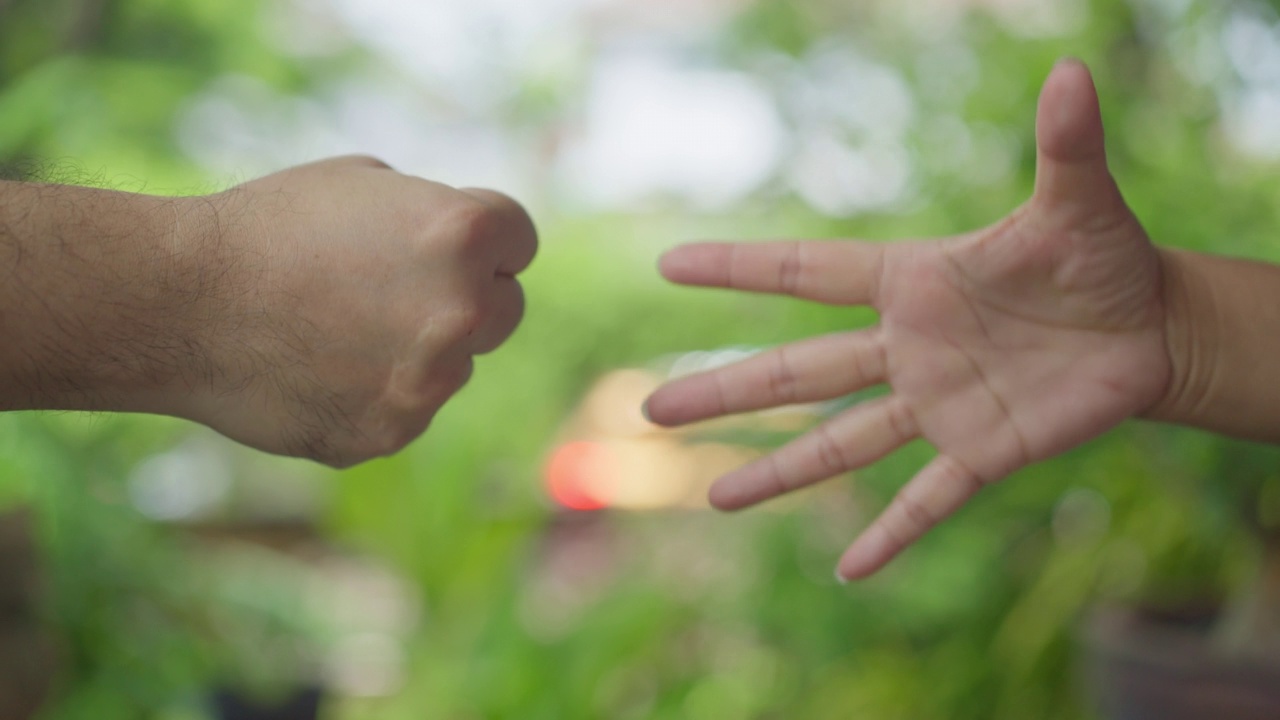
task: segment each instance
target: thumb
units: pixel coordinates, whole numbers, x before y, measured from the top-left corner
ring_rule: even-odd
[[[1116,213],[1127,213],[1127,209],[1107,166],[1103,130],[1098,97],[1088,68],[1081,61],[1071,59],[1058,62],[1047,79],[1041,93],[1036,121],[1037,163],[1034,202],[1054,220],[1068,224],[1110,222],[1116,220]]]

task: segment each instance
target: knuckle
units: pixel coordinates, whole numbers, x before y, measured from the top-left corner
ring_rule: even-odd
[[[404,438],[398,433],[388,431],[366,438],[364,453],[370,459],[390,456],[396,454],[407,444],[408,440]]]
[[[796,295],[799,291],[804,270],[803,253],[803,245],[797,241],[793,241],[788,245],[787,250],[777,268],[778,275],[777,285],[785,294]]]
[[[855,382],[864,382],[874,377],[868,366],[867,360],[863,357],[863,353],[855,351],[848,355],[849,362],[848,369],[852,376]]]
[[[942,463],[942,476],[950,483],[962,486],[967,494],[972,495],[976,494],[982,490],[988,482],[960,461],[950,456],[943,456]]]
[[[902,519],[901,528],[906,536],[913,537],[936,524],[937,518],[922,501],[908,492],[903,492],[897,499],[897,505]]]
[[[435,404],[420,407],[406,408],[389,414],[376,431],[368,434],[364,437],[364,450],[368,457],[385,457],[397,454],[409,445],[426,431],[438,408]]]
[[[711,381],[710,386],[714,391],[715,415],[721,415],[727,414],[731,411],[730,396],[730,390],[727,384],[723,373],[714,373],[709,376]]]
[[[527,310],[528,304],[528,299],[525,291],[522,285],[515,283],[515,289],[509,302],[514,316],[517,323],[523,319]]]
[[[460,249],[468,249],[480,246],[496,233],[499,219],[494,211],[479,201],[465,198],[450,210],[446,223],[448,238]]]
[[[843,472],[849,467],[840,444],[833,435],[829,427],[823,426],[818,429],[816,437],[817,457],[823,472],[832,475]]]
[[[353,154],[338,159],[340,161],[349,164],[378,169],[389,169],[392,167],[382,160],[374,156],[367,154]]]
[[[769,368],[768,385],[773,397],[784,403],[789,404],[795,402],[798,395],[798,380],[793,370],[792,364],[788,357],[787,352],[784,347],[776,353]]]
[[[886,515],[877,522],[877,526],[888,541],[890,546],[897,549],[901,549],[910,545],[912,541],[912,536],[908,529],[904,527],[905,519]]]
[[[405,424],[390,428],[378,438],[375,449],[375,456],[385,457],[397,454],[415,440],[424,432],[431,418],[427,418],[423,423]]]
[[[468,383],[474,372],[474,361],[469,358],[465,362],[456,367],[445,379],[446,388],[450,394],[459,391]]]
[[[463,338],[472,336],[478,333],[487,325],[490,312],[479,301],[469,300],[460,303],[453,313],[449,323],[452,335],[457,338]]]
[[[787,469],[785,465],[774,454],[767,457],[764,468],[768,478],[772,478],[773,485],[778,493],[787,493],[800,488],[801,484]]]
[[[486,325],[485,334],[481,342],[475,344],[472,349],[476,354],[481,355],[495,351],[509,340],[519,327],[520,321],[515,315],[503,318],[499,321],[494,321]]]
[[[898,402],[890,402],[885,409],[887,420],[891,431],[898,440],[905,441],[915,436],[917,431],[914,419],[910,410],[905,404]]]
[[[507,198],[510,211],[509,216],[513,222],[511,229],[512,236],[536,249],[538,242],[538,232],[536,224],[526,208],[513,199]]]
[[[525,238],[528,243],[536,249],[539,237],[537,226],[528,210],[516,202],[515,206],[518,212],[516,214],[519,220],[518,230],[521,237]]]

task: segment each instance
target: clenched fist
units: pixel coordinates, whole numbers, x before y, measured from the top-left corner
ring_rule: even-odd
[[[516,329],[523,312],[523,293],[515,276],[529,265],[536,251],[536,233],[528,216],[513,200],[492,191],[460,190],[399,174],[371,158],[343,158],[291,169],[238,187],[213,202],[231,215],[222,238],[229,261],[222,269],[232,302],[223,316],[210,318],[205,344],[210,372],[186,409],[190,416],[243,443],[271,452],[308,457],[339,467],[394,452],[422,433],[440,407],[470,378],[473,356],[494,350]]]
[[[61,186],[0,183],[0,266],[20,280],[0,285],[0,333],[21,340],[0,349],[0,409],[39,408],[144,411],[194,419],[254,448],[345,466],[396,451],[423,432],[444,402],[468,380],[474,356],[497,348],[517,327],[523,312],[523,293],[515,276],[530,264],[537,246],[533,223],[517,203],[493,191],[456,189],[403,175],[370,158],[340,158],[287,170],[213,196],[173,199]]]

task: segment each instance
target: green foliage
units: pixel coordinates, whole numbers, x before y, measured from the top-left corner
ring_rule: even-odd
[[[963,11],[948,50],[917,34],[895,3],[759,0],[719,34],[710,55],[756,76],[781,97],[794,77],[770,71],[778,55],[801,61],[823,48],[844,47],[891,70],[912,88],[918,125],[907,139],[918,168],[907,207],[844,218],[821,217],[773,184],[732,212],[567,216],[550,211],[542,222],[545,250],[527,276],[528,321],[503,351],[479,361],[475,381],[440,415],[430,433],[402,455],[328,477],[325,529],[333,539],[387,559],[414,584],[424,607],[401,693],[387,699],[334,701],[333,718],[846,718],[1091,718],[1072,676],[1077,616],[1098,598],[1179,600],[1221,596],[1246,573],[1248,536],[1237,509],[1261,498],[1252,518],[1274,528],[1280,515],[1275,457],[1189,432],[1136,424],[995,487],[874,580],[842,589],[829,570],[857,529],[929,455],[914,445],[856,478],[779,509],[728,517],[691,513],[601,517],[596,531],[610,555],[589,579],[548,580],[549,538],[565,521],[542,498],[540,467],[564,419],[598,375],[678,352],[739,344],[765,345],[874,320],[867,312],[820,309],[792,301],[668,289],[651,269],[660,249],[688,237],[819,235],[889,239],[969,230],[993,221],[1027,197],[1034,173],[1032,122],[1039,84],[1057,57],[1072,53],[1092,63],[1101,93],[1114,173],[1154,239],[1169,245],[1279,260],[1276,168],[1233,149],[1222,129],[1220,99],[1241,82],[1229,71],[1199,82],[1180,69],[1193,37],[1211,34],[1240,3],[1193,2],[1182,16],[1166,15],[1162,3],[1093,1],[1072,31],[1033,38],[985,11]],[[183,426],[155,419],[0,416],[0,503],[35,506],[52,587],[48,621],[67,645],[67,669],[49,720],[200,716],[198,697],[258,635],[218,638],[204,631],[212,607],[247,606],[244,615],[285,636],[314,632],[264,591],[239,586],[217,595],[176,538],[141,519],[125,502],[124,480],[137,463],[183,438]],[[72,161],[90,177],[133,177],[150,188],[186,188],[214,182],[176,148],[172,119],[190,98],[224,74],[250,74],[284,93],[304,94],[341,71],[345,58],[305,65],[270,46],[258,28],[263,0],[119,0],[111,2],[0,0],[0,160]],[[973,130],[970,165],[947,165],[929,122],[950,114]],[[519,100],[519,109],[541,122],[556,116],[570,91],[542,77]],[[965,58],[974,61],[971,76],[937,74]],[[86,31],[75,19],[102,12]],[[985,153],[1003,154],[1006,172]]]

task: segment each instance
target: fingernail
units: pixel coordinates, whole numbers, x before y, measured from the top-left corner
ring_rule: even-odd
[[[836,567],[834,574],[835,578],[840,585],[845,586],[850,583],[850,579],[841,574],[839,567]]]

